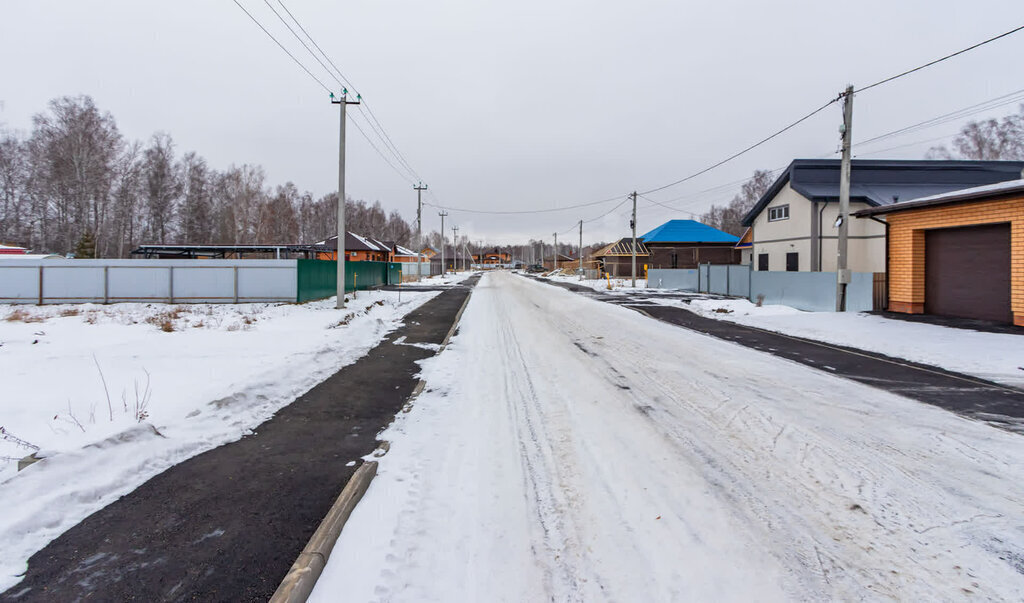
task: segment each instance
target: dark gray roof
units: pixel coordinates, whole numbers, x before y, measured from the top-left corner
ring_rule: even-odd
[[[893,204],[865,209],[854,213],[855,216],[862,217],[911,209],[958,203],[965,203],[975,201],[988,201],[1010,197],[1019,199],[1024,193],[1024,178],[995,184],[955,191]]]
[[[1024,170],[1024,161],[888,160],[854,160],[851,164],[851,201],[864,202],[871,206],[878,206],[979,186],[1020,179]],[[840,159],[795,159],[783,172],[743,219],[743,225],[750,226],[756,217],[788,182],[796,192],[811,200],[828,202],[839,201]]]

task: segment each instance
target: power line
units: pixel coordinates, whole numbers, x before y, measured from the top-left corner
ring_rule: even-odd
[[[267,6],[325,71],[342,87],[347,86],[351,87],[354,93],[359,93],[326,53],[317,43],[282,1],[278,0],[279,4],[324,58],[330,63],[330,67],[318,56],[288,22],[273,6],[269,0],[263,0]],[[388,152],[394,154],[400,165],[406,169],[415,179],[419,175],[415,172],[390,140],[382,126],[378,131],[379,121],[377,126],[374,126],[375,116],[372,120],[361,113],[369,126],[383,143]],[[331,66],[337,73],[337,77],[331,70]],[[364,137],[368,136],[363,132]]]
[[[364,116],[371,127],[384,143],[386,148],[395,155],[399,162],[418,180],[422,180],[397,147],[373,112],[368,102],[364,99],[363,104],[369,117]],[[282,0],[277,0],[280,5],[314,46],[333,68],[336,73],[345,84],[358,94],[358,90],[351,81],[341,71],[330,57],[319,45],[311,35],[287,7]],[[317,59],[326,70],[330,70]]]
[[[1013,29],[978,43],[911,69],[860,88],[853,91],[855,94],[895,80],[926,68],[995,41],[1013,34],[1024,29],[1024,24]]]
[[[318,78],[301,62],[275,37],[247,10],[236,0],[232,0],[255,24],[279,46],[288,56],[326,91],[331,93],[331,89]]]
[[[268,0],[263,0],[267,6],[279,20],[284,25],[306,50],[320,65],[328,74],[331,77],[341,86],[344,84],[336,77],[334,75],[327,66],[309,47],[306,43],[273,6]]]
[[[914,132],[954,121],[1020,101],[1024,99],[1024,89],[1016,91],[941,115],[883,134],[858,142],[854,146],[865,145],[891,137]]]
[[[697,177],[714,169],[760,146],[816,115],[825,109],[838,101],[842,97],[838,97],[829,101],[823,105],[779,130],[755,143],[699,171],[680,179],[665,185],[644,191],[640,194],[648,194],[660,191],[677,185]]]
[[[353,119],[352,123],[362,135],[367,142],[388,166],[392,168],[400,177],[410,184],[414,184],[414,181],[392,164],[387,158],[366,134],[358,122]]]
[[[431,204],[429,204],[440,209],[469,213],[497,215],[512,215],[531,214],[552,213],[593,206],[611,202],[620,199],[621,195],[606,199],[557,208],[526,210],[480,210],[464,208],[460,208]]]

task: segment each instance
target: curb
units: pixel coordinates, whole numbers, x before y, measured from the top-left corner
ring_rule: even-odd
[[[270,599],[269,603],[303,603],[307,601],[325,567],[335,544],[352,512],[367,490],[377,471],[378,463],[374,461],[367,461],[362,464],[352,476]],[[456,330],[472,293],[472,287],[454,319],[453,323],[438,349],[438,354],[445,349]],[[405,406],[409,408],[412,402],[422,391],[427,383],[421,378],[416,385]]]
[[[344,526],[355,507],[366,491],[377,470],[377,461],[370,461],[362,464],[353,475],[319,526],[270,599],[271,603],[306,602],[326,565],[327,561]]]

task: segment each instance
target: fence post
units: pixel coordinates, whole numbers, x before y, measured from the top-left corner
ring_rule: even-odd
[[[233,268],[233,303],[237,304],[239,300],[238,287],[238,280],[239,268],[236,264]]]
[[[726,275],[727,279],[726,294],[727,296],[731,296],[731,266],[726,264]]]
[[[43,286],[44,274],[43,276],[44,267],[40,264],[38,274],[38,304],[43,306],[44,296],[44,291]]]
[[[752,301],[754,300],[752,284],[753,264],[753,260],[751,260],[751,263],[748,267],[748,300]]]
[[[167,303],[174,304],[174,279],[173,277],[174,273],[174,269],[173,265],[168,267],[169,269],[169,302]]]
[[[105,265],[103,269],[104,285],[104,297],[103,304],[109,304],[109,266]]]

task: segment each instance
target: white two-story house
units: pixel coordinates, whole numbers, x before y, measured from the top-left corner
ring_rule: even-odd
[[[797,159],[790,164],[744,218],[743,224],[751,229],[751,244],[753,268],[760,271],[835,271],[837,266],[840,163],[838,159]],[[1021,178],[1024,161],[991,161],[861,160],[853,159],[851,167],[850,214],[863,209],[952,191]],[[848,266],[854,272],[885,272],[885,225],[866,219],[850,219],[848,234]]]

